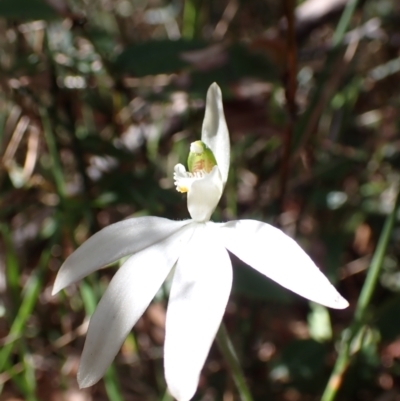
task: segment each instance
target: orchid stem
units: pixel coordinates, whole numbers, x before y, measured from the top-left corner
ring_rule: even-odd
[[[173,397],[171,395],[168,390],[166,390],[160,401],[173,401]]]
[[[343,380],[344,375],[349,365],[352,354],[352,342],[358,335],[363,328],[366,318],[368,307],[378,280],[380,272],[397,215],[400,205],[400,191],[399,191],[392,211],[387,217],[369,268],[368,273],[359,297],[354,314],[353,320],[348,329],[343,333],[337,360],[327,385],[320,401],[333,401],[335,398]]]
[[[222,323],[219,329],[216,337],[219,348],[225,359],[230,368],[232,375],[240,395],[242,401],[253,401],[250,391],[248,387],[235,350],[233,345],[230,339],[224,323]]]

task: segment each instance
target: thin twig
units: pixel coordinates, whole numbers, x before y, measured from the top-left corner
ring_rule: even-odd
[[[294,0],[285,0],[284,4],[286,20],[287,20],[287,42],[286,59],[287,63],[286,80],[286,104],[289,117],[285,132],[284,141],[284,147],[281,168],[281,172],[279,204],[283,207],[290,166],[290,159],[293,134],[296,114],[297,67],[297,50],[295,32],[295,25],[294,14],[295,4]]]
[[[229,27],[229,25],[236,15],[239,8],[239,2],[236,0],[230,0],[227,5],[220,20],[217,24],[215,28],[212,37],[215,41],[222,40],[226,33]]]

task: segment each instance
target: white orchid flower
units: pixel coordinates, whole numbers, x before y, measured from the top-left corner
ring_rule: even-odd
[[[250,266],[284,287],[310,300],[332,308],[343,309],[349,304],[336,290],[309,257],[294,240],[269,224],[252,220],[239,220],[226,223],[215,223],[208,220],[218,203],[228,176],[230,151],[229,136],[224,114],[220,87],[215,83],[208,89],[201,141],[192,143],[189,161],[189,172],[179,163],[175,168],[175,183],[179,192],[187,192],[187,202],[191,220],[175,221],[157,217],[145,217],[133,218],[110,225],[94,235],[68,257],[58,273],[53,290],[53,294],[98,269],[128,255],[132,255],[119,269],[111,281],[91,319],[78,373],[78,381],[81,388],[91,386],[100,380],[118,352],[126,337],[148,306],[171,270],[175,266],[167,311],[164,353],[165,378],[170,392],[179,401],[189,401],[196,391],[200,373],[222,319],[231,290],[232,278],[232,268],[228,250]]]

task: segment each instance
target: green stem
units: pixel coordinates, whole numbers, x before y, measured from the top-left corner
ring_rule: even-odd
[[[379,275],[387,248],[396,219],[397,212],[400,206],[400,192],[399,190],[393,210],[387,217],[370,265],[367,276],[357,303],[353,319],[349,328],[344,331],[341,342],[338,357],[332,373],[321,399],[321,401],[332,401],[334,400],[341,385],[344,374],[350,362],[351,356],[351,345],[353,340],[360,332],[366,319],[367,311],[370,302],[375,288],[378,281]]]
[[[245,380],[245,378],[233,345],[230,339],[225,326],[224,323],[221,323],[216,339],[221,352],[230,368],[232,375],[240,395],[242,401],[253,401],[251,394]]]
[[[182,36],[185,38],[189,39],[193,39],[195,31],[196,12],[196,7],[193,0],[186,0],[184,3],[183,19]]]
[[[360,0],[351,0],[349,1],[348,1],[342,14],[333,36],[333,47],[339,46],[344,37],[350,23],[353,14],[359,1]]]
[[[29,317],[30,317],[35,306],[41,289],[43,285],[43,276],[47,265],[51,255],[50,251],[51,246],[43,251],[37,267],[30,277],[29,281],[28,281],[24,290],[20,306],[16,316],[10,328],[8,336],[8,340],[2,347],[0,351],[0,372],[4,372],[6,366],[9,361],[10,356],[19,339],[23,336],[26,322]]]
[[[396,218],[397,212],[400,205],[400,199],[399,190],[395,205],[390,215],[386,219],[381,235],[371,262],[370,268],[365,282],[362,289],[357,305],[355,313],[355,320],[362,321],[365,316],[366,310],[370,301],[379,276],[379,274],[390,238]]]

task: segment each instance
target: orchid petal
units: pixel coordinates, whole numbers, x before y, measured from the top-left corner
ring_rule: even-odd
[[[261,222],[249,220],[231,221],[220,226],[222,239],[227,249],[244,262],[284,287],[310,300],[335,309],[345,309],[349,304],[337,291],[310,258],[294,240],[275,227]]]
[[[182,249],[186,244],[193,233],[193,226],[183,228],[166,239],[130,257],[121,267],[114,276],[91,318],[78,373],[78,383],[81,388],[93,385],[103,376],[107,368],[111,363],[129,332],[148,306],[154,296],[161,286],[171,269],[176,262]]]
[[[227,180],[230,162],[230,148],[229,133],[226,122],[223,108],[222,95],[219,86],[214,82],[209,88],[207,93],[205,114],[203,123],[201,140],[211,149],[215,157],[222,176],[223,183],[225,186]]]
[[[91,237],[85,242],[65,260],[58,273],[54,284],[52,293],[53,295],[74,282],[79,280],[96,270],[126,256],[142,250],[164,239],[177,231],[191,221],[189,220],[176,222],[167,219],[156,217],[139,217],[125,220],[111,225],[103,229]]]
[[[232,269],[229,255],[212,230],[208,230],[208,226],[199,225],[186,249],[179,259],[174,276],[168,305],[166,323],[166,334],[164,350],[164,360],[166,381],[171,394],[179,401],[187,401],[191,399],[197,388],[200,373],[222,319],[231,290],[232,280]]]
[[[188,196],[187,200],[188,210],[193,220],[200,222],[205,222],[209,220],[221,197],[223,189],[223,184],[218,166],[214,166],[210,173],[192,183],[188,192]]]

